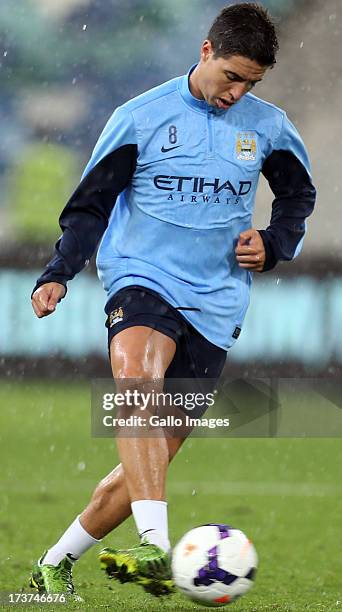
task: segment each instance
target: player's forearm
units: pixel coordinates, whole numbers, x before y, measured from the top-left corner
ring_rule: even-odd
[[[264,271],[272,269],[278,261],[287,261],[295,258],[306,230],[306,220],[313,212],[316,196],[316,191],[306,167],[294,154],[288,151],[275,151],[266,161],[263,168],[263,173],[267,179],[275,196],[272,206],[272,213],[270,225],[264,230],[259,230],[264,243],[266,258]]]
[[[57,242],[55,246],[54,256],[47,265],[42,275],[38,278],[33,292],[40,286],[48,282],[57,282],[63,285],[67,288],[67,282],[73,279],[76,274],[82,270],[89,261],[93,254],[102,235],[106,228],[108,221],[106,218],[98,218],[89,210],[86,215],[72,213],[65,209],[62,214],[60,223],[63,230],[63,234]]]
[[[289,261],[293,259],[300,244],[305,234],[305,220],[302,224],[298,225],[291,220],[282,219],[277,223],[272,224],[265,230],[258,230],[261,236],[264,244],[265,252],[265,263],[263,271],[267,271],[273,269],[279,261]]]
[[[37,280],[33,292],[40,286],[49,282],[56,282],[62,284],[67,290],[67,282],[73,279],[76,274],[81,271],[88,262],[95,250],[98,241],[101,237],[105,228],[101,228],[98,224],[97,228],[93,227],[89,237],[88,242],[83,248],[73,230],[69,228],[65,228],[63,234],[56,244],[53,258],[50,260],[41,276]]]

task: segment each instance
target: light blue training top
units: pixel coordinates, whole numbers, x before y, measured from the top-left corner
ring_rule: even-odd
[[[109,298],[121,288],[131,285],[141,285],[157,292],[174,307],[195,308],[181,313],[208,341],[227,350],[234,342],[242,325],[248,305],[252,275],[236,263],[235,249],[240,232],[251,227],[256,193],[260,172],[265,174],[275,194],[270,227],[262,233],[270,268],[280,259],[291,259],[300,251],[305,229],[305,219],[313,209],[314,191],[310,180],[308,156],[300,136],[283,111],[249,93],[228,110],[217,109],[192,95],[189,88],[190,73],[171,80],[125,103],[116,110],[104,128],[82,177],[82,182],[62,214],[64,234],[57,246],[57,255],[44,277],[56,278],[52,272],[59,267],[59,279],[65,273],[65,281],[72,277],[85,263],[87,247],[81,245],[87,227],[91,236],[93,216],[98,216],[106,194],[105,182],[115,183],[120,172],[127,175],[115,198],[111,191],[107,228],[103,235],[97,257],[98,274]],[[91,218],[93,193],[103,198]],[[115,166],[115,175],[106,178],[105,173]],[[81,224],[85,214],[89,214],[88,225]],[[72,262],[78,258],[81,263],[78,268]],[[65,271],[65,260],[70,267]]]

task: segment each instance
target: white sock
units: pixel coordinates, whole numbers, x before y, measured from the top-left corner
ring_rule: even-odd
[[[149,543],[157,545],[166,552],[169,552],[171,547],[168,534],[167,502],[154,500],[139,500],[131,503],[132,512],[134,517],[138,532],[141,538],[146,539]]]
[[[42,565],[52,564],[56,566],[67,554],[71,555],[71,560],[75,561],[90,548],[101,541],[94,538],[83,528],[79,520],[79,515],[75,520],[68,528],[55,545],[49,549],[43,560]]]

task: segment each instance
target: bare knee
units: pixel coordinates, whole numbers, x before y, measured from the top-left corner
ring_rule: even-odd
[[[125,380],[133,380],[140,379],[146,381],[151,381],[156,378],[156,371],[153,362],[145,363],[139,360],[135,361],[132,361],[128,363],[121,363],[114,367],[113,368],[113,374],[114,378],[121,383]]]

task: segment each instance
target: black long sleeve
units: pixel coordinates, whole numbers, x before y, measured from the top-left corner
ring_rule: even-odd
[[[263,241],[266,253],[266,261],[263,271],[271,270],[279,261],[291,260],[299,253],[306,228],[306,218],[313,212],[316,196],[316,191],[312,183],[309,168],[309,160],[305,146],[296,128],[283,112],[281,128],[263,164],[261,171],[267,180],[275,198],[272,204],[272,211],[270,225],[264,230],[259,230]]]
[[[71,197],[60,216],[59,221],[63,233],[55,245],[54,255],[41,276],[39,277],[32,293],[40,286],[48,282],[57,282],[64,285],[76,275],[86,265],[93,254],[108,224],[109,218],[117,197],[127,186],[135,171],[137,155],[137,144],[127,144],[122,146],[105,156],[90,170]]]
[[[273,152],[266,160],[263,166],[262,171],[270,186],[275,196],[272,206],[271,222],[266,230],[259,230],[264,243],[266,254],[266,260],[264,271],[272,269],[279,260],[292,260],[297,248],[305,233],[305,220],[312,212],[315,204],[316,192],[306,168],[292,152],[285,150],[279,150]]]

